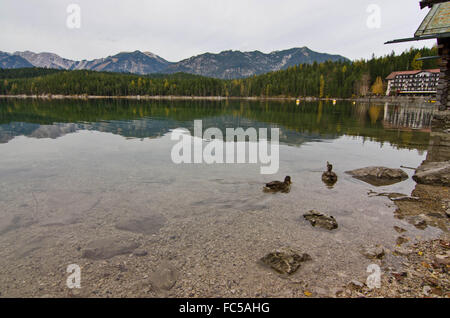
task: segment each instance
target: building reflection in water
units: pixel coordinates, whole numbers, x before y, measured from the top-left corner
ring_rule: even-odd
[[[411,129],[420,130],[424,131],[431,132],[431,122],[436,108],[430,107],[404,106],[389,106],[387,102],[384,107],[384,113],[383,126],[386,128]]]

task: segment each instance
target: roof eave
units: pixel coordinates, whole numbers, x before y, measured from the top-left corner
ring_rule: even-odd
[[[434,39],[441,38],[449,38],[450,36],[450,32],[446,32],[448,33],[436,34],[423,36],[407,38],[399,39],[394,40],[383,43],[386,44],[391,44],[395,43],[408,42],[417,41]]]

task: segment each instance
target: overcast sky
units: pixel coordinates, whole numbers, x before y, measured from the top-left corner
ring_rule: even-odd
[[[400,52],[410,47],[432,46],[436,41],[424,41],[384,46],[385,41],[412,36],[428,11],[419,9],[419,0],[277,0],[77,0],[0,0],[0,51],[10,52],[28,50],[36,52],[52,52],[71,59],[90,59],[109,56],[122,51],[150,51],[170,61],[176,61],[206,52],[216,53],[229,49],[246,51],[259,50],[266,53],[276,50],[306,46],[316,51],[343,55],[351,59],[368,58],[373,54],[383,55],[393,51]],[[66,26],[67,6],[72,3],[80,4],[81,12],[81,28],[72,30]],[[381,10],[380,28],[369,28],[366,23],[370,15],[367,11],[370,4],[376,4]]]

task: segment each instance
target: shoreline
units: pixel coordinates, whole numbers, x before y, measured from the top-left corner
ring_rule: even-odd
[[[139,100],[197,100],[216,101],[235,100],[258,101],[295,101],[297,100],[309,102],[320,101],[348,101],[364,103],[368,103],[375,102],[379,103],[408,104],[419,104],[433,105],[435,102],[434,98],[427,96],[389,96],[367,97],[343,98],[330,98],[308,97],[297,98],[295,97],[237,97],[215,96],[176,96],[172,95],[164,96],[137,95],[121,96],[109,96],[87,95],[54,95],[50,94],[44,95],[31,95],[21,94],[19,95],[0,95],[0,98],[11,99],[28,99],[57,100],[68,99],[85,100],[108,99]]]

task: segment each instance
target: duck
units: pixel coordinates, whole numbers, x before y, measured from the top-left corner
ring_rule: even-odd
[[[327,163],[327,171],[322,174],[322,181],[328,185],[333,185],[337,182],[338,178],[336,174],[332,171],[333,167],[333,165],[328,162]]]
[[[278,181],[273,181],[265,185],[264,190],[266,192],[278,192],[287,193],[291,190],[290,189],[292,183],[291,178],[290,176],[286,176],[284,182]]]

